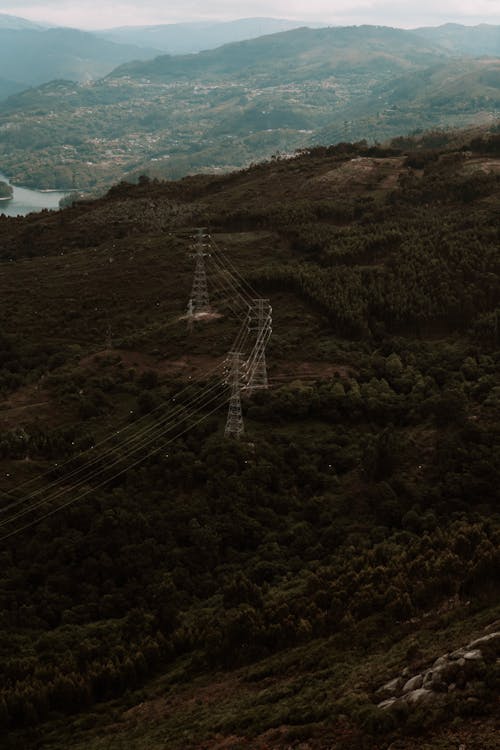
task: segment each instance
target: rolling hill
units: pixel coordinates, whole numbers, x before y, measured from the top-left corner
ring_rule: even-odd
[[[470,27],[451,23],[436,27],[431,27],[415,29],[415,33],[421,36],[430,42],[437,44],[452,54],[460,56],[464,55],[473,57],[492,56],[500,57],[500,27],[486,24]]]
[[[349,114],[355,105],[373,118],[373,92],[402,76],[442,64],[447,58],[441,49],[406,31],[376,27],[328,29],[300,29],[228,45],[194,55],[160,56],[149,62],[124,64],[100,81],[84,86],[58,81],[10,98],[0,108],[2,143],[0,166],[13,182],[35,187],[60,188],[72,187],[93,188],[140,172],[177,177],[197,170],[230,169],[309,145],[317,132],[328,126],[330,140],[336,141],[350,137]],[[465,113],[451,102],[446,112],[428,117],[428,124],[468,124],[476,118],[477,108]],[[401,123],[394,123],[392,128],[369,121],[360,137],[392,136],[401,132]],[[376,105],[382,112],[388,105],[381,93]],[[412,114],[412,129],[418,125]]]
[[[409,133],[414,129],[441,128],[456,124],[497,124],[500,116],[500,58],[485,57],[475,60],[463,59],[438,63],[422,71],[412,72],[375,86],[370,96],[347,107],[344,112],[345,120],[345,137],[351,139],[364,138],[371,127],[379,141],[392,137],[397,132]],[[339,133],[338,122],[314,133],[313,142],[326,143],[337,138]]]
[[[193,53],[217,47],[229,43],[257,37],[282,31],[287,31],[301,26],[312,25],[284,19],[262,18],[249,18],[225,22],[203,22],[181,23],[151,26],[115,28],[96,32],[100,35],[115,42],[133,44],[145,47],[154,47],[170,54],[180,54]]]
[[[42,30],[47,27],[42,24],[35,23],[26,19],[8,14],[0,13],[0,29],[19,30]]]
[[[86,81],[101,77],[124,61],[152,57],[158,54],[158,50],[130,45],[114,43],[87,32],[63,28],[43,29],[29,25],[12,28],[5,24],[0,26],[0,67],[3,77],[15,81],[22,81],[26,86],[35,86],[50,80],[62,78],[78,81]]]
[[[202,81],[228,77],[235,79],[258,76],[260,82],[320,80],[336,73],[357,73],[388,74],[418,66],[428,65],[443,59],[444,55],[435,44],[425,42],[411,32],[385,27],[362,26],[316,29],[303,28],[228,45],[189,56],[162,56],[148,62],[124,64],[115,70],[109,77],[115,78],[127,75],[135,79],[145,78],[164,82],[196,78]]]
[[[0,106],[1,167],[13,182],[41,188],[99,187],[127,175],[130,179],[144,173],[175,178],[199,170],[229,170],[318,142],[326,143],[365,138],[379,141],[416,128],[459,126],[494,121],[498,106],[497,67],[495,60],[464,59],[451,63],[446,52],[411,32],[380,27],[297,29],[225,46],[193,55],[160,56],[151,61],[124,64],[103,79],[84,85],[57,81],[15,96]],[[444,96],[446,76],[455,82]],[[416,92],[410,103],[407,91]]]

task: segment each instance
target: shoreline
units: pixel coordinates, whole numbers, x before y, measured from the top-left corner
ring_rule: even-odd
[[[31,187],[26,185],[16,184],[11,183],[9,178],[5,174],[0,171],[0,181],[4,182],[8,185],[13,188],[14,192],[16,189],[27,190],[40,193],[62,193],[67,194],[73,192],[79,192],[79,188],[59,189],[61,188],[42,189],[44,188]]]

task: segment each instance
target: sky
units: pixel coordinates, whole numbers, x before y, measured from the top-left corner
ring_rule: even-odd
[[[0,12],[19,16],[34,21],[90,29],[132,25],[144,25],[190,21],[212,20],[216,21],[250,17],[268,17],[294,19],[336,25],[378,24],[409,28],[425,25],[438,25],[448,22],[462,23],[466,25],[481,23],[500,24],[500,0],[383,0],[238,0],[152,0],[61,0],[0,0]]]

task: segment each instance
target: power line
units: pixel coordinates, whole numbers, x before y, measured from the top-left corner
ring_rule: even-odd
[[[214,413],[220,408],[221,403],[208,413],[204,415],[195,423],[173,437],[163,445],[151,451],[147,456],[139,458],[134,462],[99,484],[94,487],[90,488],[79,496],[48,512],[39,518],[1,537],[0,542],[5,540],[30,528],[58,512],[68,507],[110,482],[122,475],[140,463],[155,455],[173,442],[181,437],[191,429],[195,427]]]
[[[109,464],[104,467],[100,466],[91,472],[90,476],[85,475],[88,470],[101,464],[105,458],[113,459],[115,448],[111,448],[84,465],[75,469],[65,476],[19,500],[17,506],[43,495],[53,488],[55,491],[9,517],[0,521],[0,527],[4,526],[44,504],[53,501],[70,490],[61,483],[77,478],[76,484],[70,486],[73,491],[80,486],[87,483],[113,466],[149,444],[160,434],[172,428],[177,422],[179,417],[184,418],[183,412],[194,407],[197,412],[206,405],[206,395],[215,390],[220,391],[220,382],[216,384],[185,405],[177,406],[158,422],[140,431],[117,447],[123,449],[127,449],[125,453],[116,458]],[[82,478],[78,478],[81,474],[85,474]],[[196,406],[197,401],[202,402]],[[10,508],[17,504],[13,503]]]

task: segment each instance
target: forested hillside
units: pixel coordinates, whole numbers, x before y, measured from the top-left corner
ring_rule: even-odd
[[[56,80],[13,96],[0,105],[0,167],[12,183],[40,189],[102,189],[123,178],[133,181],[141,174],[173,180],[197,172],[229,172],[277,154],[290,154],[299,148],[363,139],[381,143],[394,136],[428,129],[487,125],[495,128],[500,110],[499,57],[463,58],[412,31],[376,26],[313,29],[303,28],[236,43],[190,55],[162,55],[146,62],[129,62],[100,80],[79,84],[69,80]],[[70,77],[60,72],[58,78]]]
[[[479,137],[457,148],[434,132],[417,141],[400,138],[384,150],[361,143],[318,148],[219,177],[200,175],[169,183],[142,178],[136,186],[120,182],[103,199],[17,219],[0,217],[1,370],[0,443],[2,486],[0,497],[0,721],[5,749],[66,750],[276,748],[356,750],[455,748],[494,750],[496,744],[499,609],[500,365],[500,140],[498,135]],[[274,328],[267,352],[270,389],[243,397],[244,435],[239,441],[223,437],[228,398],[225,355],[248,339],[238,335],[247,302],[254,296],[270,299]],[[192,235],[203,226],[212,239],[206,260],[212,313],[188,327],[185,315],[193,278]],[[444,653],[447,675],[383,706],[388,680],[424,679]]]

